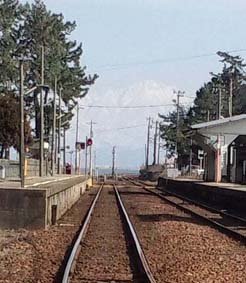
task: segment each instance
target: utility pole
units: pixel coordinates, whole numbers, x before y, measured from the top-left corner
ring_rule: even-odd
[[[145,143],[145,146],[144,151],[145,149],[144,154],[144,165],[146,163],[147,153],[147,147]]]
[[[58,164],[58,161],[57,163],[58,159],[58,134],[56,130],[55,137],[55,164]],[[57,174],[57,171],[56,172]]]
[[[89,174],[91,178],[92,176],[92,144],[89,148]],[[93,127],[93,123],[91,120],[90,127],[90,138],[94,137],[93,136],[93,132],[92,127]]]
[[[62,89],[60,86],[59,93],[59,111],[58,128],[58,155],[57,153],[58,157],[58,174],[62,173],[61,172],[60,164],[61,162],[61,99],[62,93]]]
[[[25,176],[24,175],[25,157],[24,132],[24,79],[23,62],[24,61],[20,60],[20,64],[19,68],[20,74],[20,156],[19,160],[20,164],[20,171],[21,185],[22,189],[25,185],[25,179],[24,181]]]
[[[216,182],[220,182],[221,180],[221,145],[220,136],[218,133],[217,138],[217,146],[215,154],[215,169],[216,167],[215,174],[215,180]],[[218,92],[218,102],[217,107],[218,105],[217,112],[217,119],[220,119],[221,115],[221,85],[219,85]],[[230,102],[229,104],[229,115],[233,114],[231,113]]]
[[[154,139],[154,143],[153,158],[153,165],[156,165],[156,156],[157,142],[157,133],[158,125],[158,121],[156,121],[155,130]]]
[[[80,176],[81,171],[80,167],[81,169],[81,148],[79,151],[78,164],[78,173]]]
[[[96,158],[97,158],[96,153],[96,149],[94,149],[94,167],[93,165],[94,169],[94,173],[95,173],[94,175],[96,176],[96,168],[97,168],[96,161],[97,163]]]
[[[232,75],[230,75],[230,83],[229,98],[229,117],[232,117],[232,110],[233,106],[232,102],[233,94],[233,84]]]
[[[208,108],[207,113],[207,122],[211,121],[210,120],[210,110]]]
[[[83,107],[81,107],[80,108],[79,103],[77,103],[77,112],[76,129],[76,133],[75,150],[75,174],[80,174],[80,167],[81,159],[80,161],[81,153],[81,149],[78,148],[77,145],[79,141],[79,109],[83,109]]]
[[[92,176],[93,171],[92,156],[92,149],[93,143],[91,146],[90,144],[89,151],[89,175]],[[94,121],[91,120],[90,125],[90,137],[92,140],[93,136],[93,124],[97,124],[92,122]]]
[[[191,137],[190,140],[190,149],[189,164],[189,173],[191,177],[192,171],[192,155],[193,157],[192,148],[193,141]]]
[[[177,112],[176,125],[177,123],[176,128],[176,147],[175,152],[176,150],[177,162],[178,160],[178,151],[179,137],[180,137],[179,133],[179,129],[180,113],[179,114],[180,106],[180,98],[183,97],[184,97],[184,92],[183,92],[179,90],[177,93],[177,98],[176,102]],[[176,93],[175,91],[174,93]]]
[[[87,177],[87,154],[88,148],[87,143],[88,137],[86,136],[85,151],[85,177]]]
[[[160,156],[161,142],[161,136],[160,123],[159,124],[158,139],[158,149],[157,160],[158,166],[160,163]]]
[[[116,176],[115,175],[115,161],[116,149],[115,151],[116,147],[114,146],[113,145],[112,156],[112,177]]]
[[[39,152],[40,156],[39,169],[39,176],[42,177],[43,177],[44,151],[44,97],[43,93],[44,79],[44,46],[41,46],[41,85],[42,87],[40,93],[40,148]]]
[[[218,96],[217,111],[217,119],[220,119],[221,115],[221,85],[219,85],[218,90]]]
[[[150,135],[151,121],[151,117],[148,118],[148,122],[147,137],[147,141],[146,148],[147,146],[146,153],[146,169],[148,169],[149,159],[149,151],[150,139]]]
[[[55,77],[54,91],[53,94],[53,121],[52,138],[52,158],[51,162],[52,162],[51,166],[52,170],[52,175],[53,177],[55,173],[56,153],[55,155],[56,149],[56,102],[57,84],[57,77]]]
[[[63,172],[65,175],[66,171],[66,129],[64,126],[63,131]]]
[[[76,174],[80,173],[77,171],[79,171],[78,166],[78,150],[77,145],[78,141],[78,137],[79,121],[79,103],[77,103],[77,114],[76,129],[76,136],[75,151],[75,172]]]

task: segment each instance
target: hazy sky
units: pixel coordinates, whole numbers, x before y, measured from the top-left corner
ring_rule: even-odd
[[[192,60],[182,60],[176,61],[172,59],[204,54],[213,53],[219,50],[227,50],[244,49],[246,40],[244,27],[246,21],[245,16],[246,2],[238,0],[184,0],[126,0],[122,1],[112,0],[57,0],[46,0],[47,6],[56,11],[62,11],[67,19],[76,20],[77,24],[77,29],[73,37],[84,43],[84,61],[88,66],[89,70],[97,72],[101,75],[101,83],[121,85],[145,79],[159,80],[189,91],[195,91],[208,77],[209,71],[218,69],[217,56],[206,57]],[[118,64],[126,66],[111,67]]]
[[[100,78],[87,97],[81,104],[122,105],[131,105],[134,90],[139,98],[135,103],[143,105],[147,102],[153,104],[170,103],[174,97],[172,93],[172,88],[184,90],[188,96],[194,96],[197,89],[208,79],[210,71],[217,72],[222,67],[217,56],[207,56],[191,59],[191,57],[202,55],[212,54],[220,50],[224,51],[246,49],[245,22],[246,1],[236,0],[141,0],[58,0],[60,1],[46,0],[47,7],[56,12],[62,12],[68,20],[76,20],[77,28],[73,35],[74,39],[83,42],[84,55],[82,62],[88,66],[88,72],[98,72]],[[103,128],[114,128],[136,124],[145,124],[148,113],[155,117],[158,112],[167,112],[171,108],[165,108],[148,111],[137,111],[134,118],[123,109],[115,115],[114,111],[102,112],[89,109],[81,110],[80,134],[82,139],[88,131],[88,126],[83,125],[91,119],[96,120],[95,131],[95,136],[98,152],[98,164],[111,164],[111,146],[115,144],[114,138],[117,137],[118,155],[118,166],[139,166],[143,161],[145,137],[146,132],[145,128],[131,129],[106,135],[100,134],[97,139],[96,132]],[[69,137],[72,148],[75,134],[73,128]],[[151,90],[153,85],[157,93],[152,94],[153,99],[147,97]],[[132,148],[132,137],[137,134],[139,139]],[[131,148],[133,152],[130,159],[126,158],[127,152]],[[129,93],[130,99],[125,94],[123,101],[121,93]],[[138,92],[146,92],[142,99]],[[240,55],[246,56],[246,52],[236,52]],[[162,100],[155,101],[155,97],[162,98]]]

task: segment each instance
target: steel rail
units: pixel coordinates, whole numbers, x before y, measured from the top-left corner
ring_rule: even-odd
[[[216,228],[220,231],[235,239],[240,241],[245,244],[246,244],[246,236],[235,230],[227,227],[221,224],[216,221],[212,220],[208,217],[196,212],[193,210],[176,203],[176,202],[171,200],[157,192],[154,192],[141,184],[137,184],[137,182],[128,179],[128,181],[132,183],[137,186],[139,186],[146,191],[147,191],[163,200],[181,210],[207,223],[211,226]],[[179,198],[184,201],[188,201],[182,196],[176,196],[171,192],[172,193],[168,193],[173,196]],[[233,218],[237,221],[241,219],[236,218],[232,215],[224,215],[231,218]],[[204,209],[210,210],[209,207],[205,208],[204,206]],[[193,203],[195,204],[194,205],[200,206],[201,205]],[[223,211],[219,213],[223,214]]]
[[[63,276],[62,283],[69,283],[72,269],[79,251],[81,242],[85,235],[88,229],[89,224],[91,220],[92,214],[94,210],[96,204],[101,192],[104,185],[105,184],[102,184],[98,191],[98,192],[91,205],[86,216],[86,218],[83,224],[79,234],[71,252],[68,260],[66,266]]]
[[[246,219],[241,217],[237,215],[232,214],[222,209],[219,209],[208,205],[193,199],[189,198],[185,196],[169,190],[164,188],[160,188],[153,186],[154,187],[159,191],[162,193],[167,193],[171,195],[191,203],[195,205],[199,206],[203,208],[211,211],[225,216],[234,220],[240,221],[246,224]],[[140,187],[140,184],[148,187],[152,186],[148,184],[147,184],[143,181],[138,181]],[[133,182],[132,179],[131,182]],[[135,184],[137,184],[136,182]]]
[[[203,208],[211,211],[225,216],[232,219],[243,222],[246,226],[246,219],[243,218],[239,216],[235,215],[234,215],[223,210],[218,209],[202,203],[198,201],[191,199],[182,195],[178,194],[174,192],[172,192],[166,189],[160,190],[162,189],[157,189],[161,192],[167,193],[181,199],[186,201],[192,204],[199,206]]]
[[[116,186],[114,184],[114,188],[117,200],[121,211],[125,221],[127,225],[127,228],[129,232],[129,236],[132,238],[138,259],[138,263],[141,270],[145,278],[144,282],[149,283],[156,283],[156,281],[153,276],[150,269],[143,251],[141,247],[140,243],[135,230],[131,222],[124,205],[119,192]]]
[[[243,222],[246,226],[246,219],[241,217],[237,215],[232,214],[222,209],[219,209],[208,205],[193,199],[189,198],[185,196],[169,190],[164,188],[160,188],[153,186],[154,187],[159,191],[162,193],[167,193],[171,195],[191,203],[192,204],[199,206],[203,208],[222,215],[232,219],[235,220]],[[137,181],[142,185],[149,187],[152,185],[147,184],[143,181]],[[131,182],[133,182],[132,179]],[[135,184],[137,184],[136,182]]]

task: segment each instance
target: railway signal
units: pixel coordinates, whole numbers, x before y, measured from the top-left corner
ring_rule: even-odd
[[[91,138],[88,138],[87,141],[86,145],[88,146],[92,146],[93,142]]]
[[[84,150],[85,148],[85,142],[76,142],[75,146],[76,146],[77,151]]]

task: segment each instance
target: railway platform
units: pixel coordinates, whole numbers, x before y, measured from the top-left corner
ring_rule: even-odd
[[[0,182],[0,229],[17,229],[21,228],[30,229],[45,228],[50,225],[55,223],[67,210],[71,208],[85,191],[87,187],[92,185],[92,180],[81,176],[56,175],[58,176],[41,178],[39,177],[27,178],[25,188],[21,188],[19,180],[14,179],[10,179]]]
[[[186,196],[190,198],[194,198],[203,202],[216,204],[218,206],[222,208],[220,209],[231,210],[246,214],[246,209],[245,205],[246,197],[246,185],[242,185],[229,183],[225,183],[205,182],[192,179],[183,179],[179,178],[175,179],[171,179],[162,177],[158,181],[158,188],[165,188],[169,190]]]

